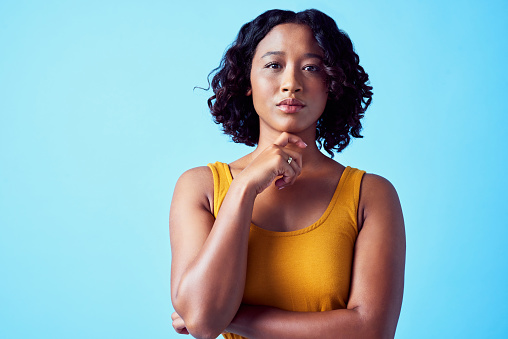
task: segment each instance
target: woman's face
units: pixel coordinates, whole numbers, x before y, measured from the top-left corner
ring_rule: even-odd
[[[323,52],[314,37],[311,29],[307,25],[293,24],[281,24],[273,28],[259,43],[254,54],[250,76],[251,88],[247,93],[252,96],[254,107],[260,119],[260,128],[280,132],[301,133],[305,131],[315,132],[317,121],[325,109],[328,95],[323,62]]]

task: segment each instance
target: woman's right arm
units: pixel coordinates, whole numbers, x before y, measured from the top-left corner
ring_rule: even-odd
[[[216,221],[210,209],[209,196],[213,202],[213,178],[210,169],[203,167],[186,171],[179,179],[176,185],[170,210],[170,234],[172,254],[171,283],[171,295],[174,308],[184,321],[187,329],[193,336],[200,338],[214,338],[222,332],[231,321],[240,306],[244,288],[247,257],[247,247],[250,224],[255,195],[249,187],[239,182],[233,182],[224,200]]]
[[[247,266],[247,247],[255,197],[275,181],[278,187],[292,184],[301,171],[302,160],[300,154],[284,147],[291,143],[301,148],[307,147],[299,137],[283,132],[280,137],[257,157],[235,178],[231,184],[215,220],[209,201],[213,201],[213,175],[208,167],[197,167],[186,172],[179,178],[174,191],[169,220],[172,258],[171,265],[171,298],[176,312],[183,320],[188,331],[194,336],[200,338],[216,338],[230,323],[240,306],[244,291]],[[295,160],[291,164],[287,162],[289,155]]]
[[[194,336],[200,338],[215,338],[228,326],[235,315],[241,303],[245,284],[248,242],[254,199],[279,176],[284,176],[276,181],[277,186],[291,184],[300,173],[301,159],[298,153],[284,149],[289,142],[302,148],[306,146],[300,138],[284,132],[276,142],[265,150],[244,170],[234,179],[226,195],[216,219],[213,215],[209,201],[213,201],[213,175],[207,167],[200,167],[187,171],[179,178],[174,191],[170,214],[170,234],[172,254],[171,283],[172,302],[176,312],[183,320],[188,331]],[[290,166],[287,162],[289,153],[295,160]]]

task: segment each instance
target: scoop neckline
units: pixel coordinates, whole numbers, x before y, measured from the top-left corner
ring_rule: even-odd
[[[307,233],[317,228],[322,224],[323,224],[330,214],[334,207],[339,196],[341,190],[348,175],[351,168],[350,166],[346,166],[341,175],[338,183],[336,187],[333,195],[326,209],[320,217],[320,218],[310,225],[298,230],[290,231],[274,231],[268,230],[256,225],[251,221],[250,226],[251,231],[257,232],[269,236],[280,237],[295,236]],[[233,178],[229,164],[223,163],[229,185],[228,189],[231,184],[233,180]]]

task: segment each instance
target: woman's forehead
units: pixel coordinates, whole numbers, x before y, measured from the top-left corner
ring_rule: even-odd
[[[287,50],[296,51],[300,50],[304,53],[309,53],[322,54],[322,50],[316,40],[310,27],[304,24],[285,23],[276,26],[261,40],[256,49],[256,54],[260,53],[275,52],[284,52]]]

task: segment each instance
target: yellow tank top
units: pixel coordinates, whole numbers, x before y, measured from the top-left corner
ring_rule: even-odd
[[[361,179],[365,172],[347,166],[343,173],[328,207],[322,216],[314,223],[306,228],[289,232],[276,232],[263,229],[251,223],[248,250],[246,284],[242,302],[246,304],[271,306],[290,311],[307,311],[314,312],[345,308],[348,302],[354,245],[358,234],[357,223],[357,213]],[[214,216],[216,217],[232,181],[232,177],[228,164],[218,162],[208,165],[212,171],[214,182]],[[244,337],[231,333],[223,333],[224,338],[237,339]]]

